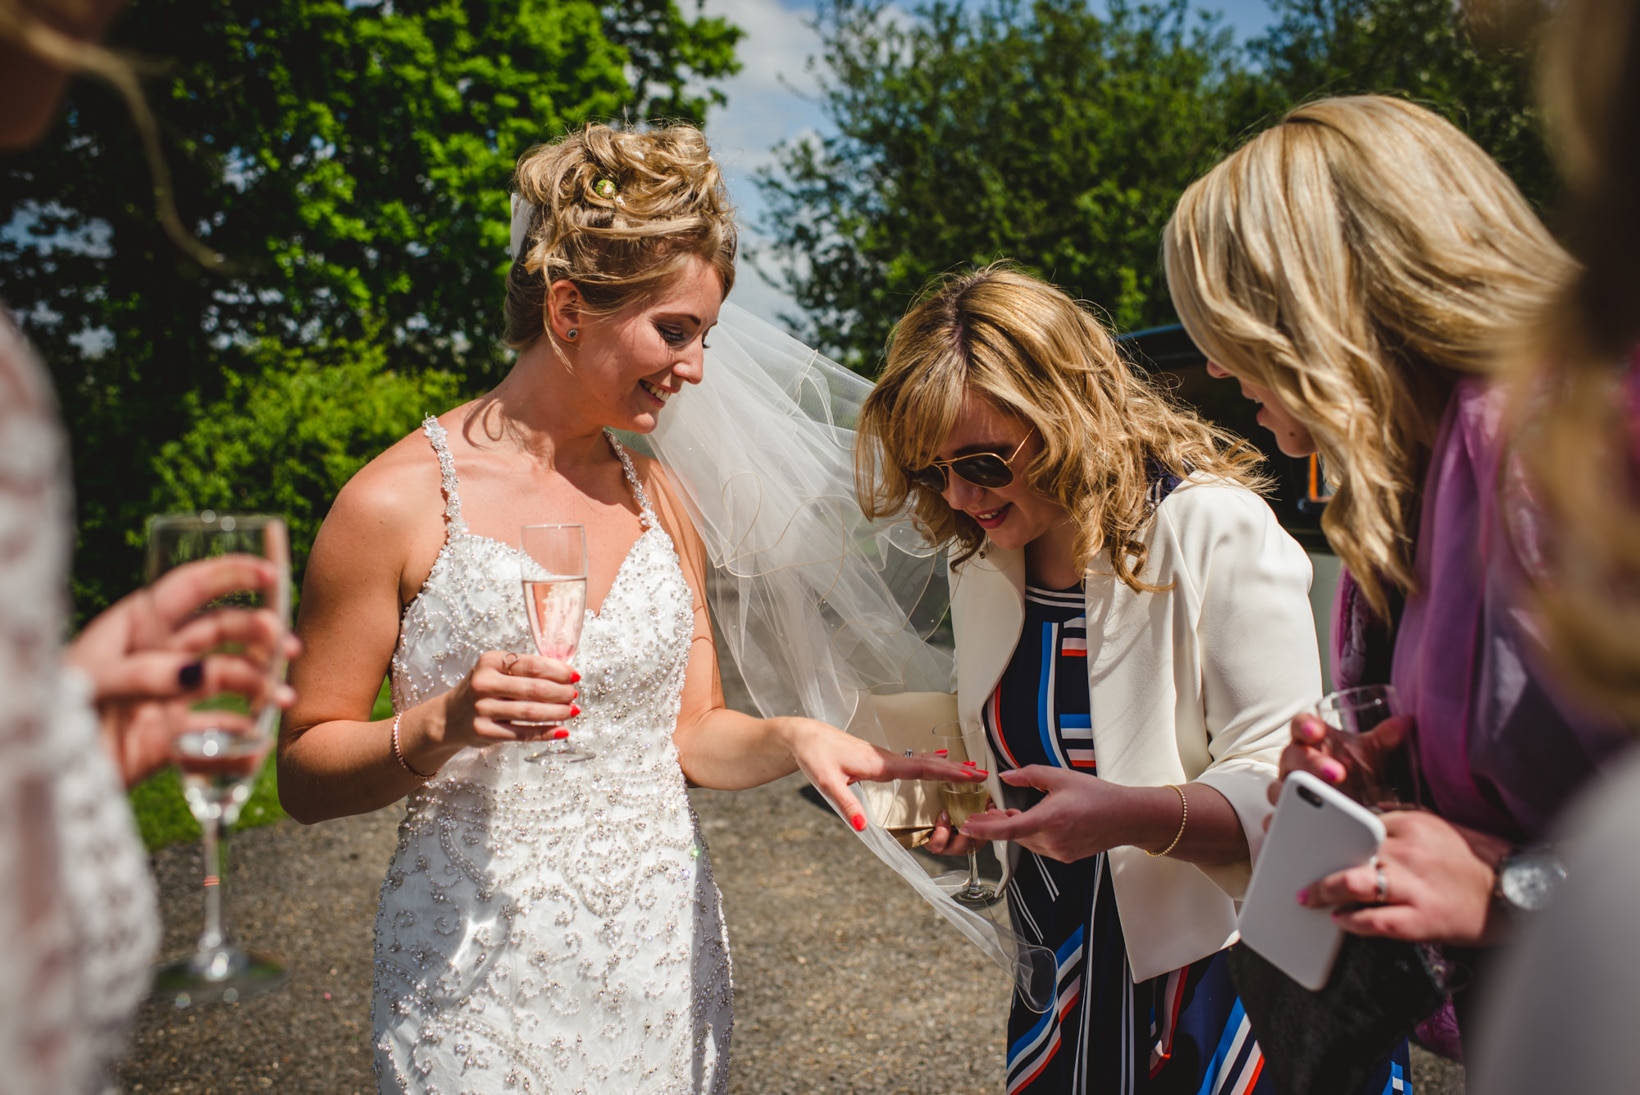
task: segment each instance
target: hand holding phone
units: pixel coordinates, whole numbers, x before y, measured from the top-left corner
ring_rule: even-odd
[[[1288,774],[1239,917],[1241,940],[1301,985],[1315,991],[1325,986],[1342,941],[1342,930],[1332,921],[1331,910],[1305,907],[1296,902],[1299,892],[1326,875],[1372,861],[1385,835],[1383,823],[1370,810],[1305,771]]]

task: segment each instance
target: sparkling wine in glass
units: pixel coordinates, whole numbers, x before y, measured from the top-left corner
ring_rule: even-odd
[[[986,808],[989,797],[986,785],[940,781],[940,789],[943,802],[954,828],[961,825],[969,816]],[[979,876],[977,848],[971,848],[967,855],[967,874],[955,876],[960,882],[951,893],[953,901],[970,908],[985,908],[997,902],[1000,896],[997,890],[983,881]],[[969,761],[961,724],[953,721],[936,725],[932,731],[938,749],[946,750],[947,759],[960,763]]]
[[[193,953],[156,969],[152,994],[179,1007],[214,1001],[235,1002],[276,988],[286,979],[283,967],[271,958],[241,949],[231,942],[222,914],[226,875],[226,828],[236,820],[273,743],[279,710],[272,698],[285,673],[283,640],[289,617],[288,535],[278,517],[205,513],[158,516],[149,521],[146,574],[150,583],[178,565],[239,553],[272,561],[277,575],[273,588],[245,588],[224,594],[205,608],[202,614],[268,611],[275,617],[280,634],[273,646],[263,649],[229,643],[205,656],[230,656],[249,663],[254,671],[236,680],[237,690],[213,692],[191,703],[183,716],[183,730],[172,740],[172,758],[180,772],[186,802],[201,826],[204,867],[204,928]]]
[[[521,579],[528,623],[539,654],[567,663],[577,650],[586,614],[586,555],[584,526],[577,524],[525,525],[521,531]],[[567,737],[549,741],[527,759],[573,761],[588,760],[595,754],[571,744]],[[548,726],[553,724],[514,723],[519,726]]]

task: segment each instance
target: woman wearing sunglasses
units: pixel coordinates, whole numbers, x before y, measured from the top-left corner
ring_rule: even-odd
[[[1063,292],[1021,272],[993,267],[947,281],[914,307],[895,328],[884,373],[861,411],[856,473],[866,513],[892,513],[909,500],[926,535],[950,551],[958,707],[972,757],[985,757],[994,810],[971,817],[959,835],[941,818],[928,847],[954,855],[976,840],[1004,840],[1005,887],[1015,928],[1059,955],[1058,998],[1043,1016],[1015,1002],[1008,1028],[1008,1092],[1255,1090],[1261,1055],[1244,1026],[1222,953],[1235,931],[1235,908],[1259,843],[1287,721],[1321,693],[1317,647],[1308,601],[1309,561],[1258,495],[1257,455],[1245,444],[1199,420],[1133,373],[1099,322]]]

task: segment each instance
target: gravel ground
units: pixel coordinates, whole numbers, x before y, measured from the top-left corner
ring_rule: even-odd
[[[743,793],[692,791],[724,896],[733,950],[737,991],[731,1091],[738,1095],[994,1093],[1000,1090],[1008,981],[853,840],[830,811],[816,807],[799,777]],[[119,1075],[127,1092],[198,1095],[269,1091],[319,1095],[374,1092],[370,1063],[371,934],[378,887],[396,837],[397,808],[312,827],[283,822],[236,836],[231,850],[229,916],[238,938],[286,960],[291,978],[280,991],[256,1000],[179,1011],[168,1005],[146,1005]],[[197,849],[179,846],[154,857],[166,926],[164,954],[182,954],[190,946],[199,924]],[[1423,1054],[1415,1058],[1414,1079],[1421,1094],[1460,1095],[1463,1071]]]

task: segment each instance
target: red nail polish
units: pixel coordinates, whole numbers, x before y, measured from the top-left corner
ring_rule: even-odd
[[[948,749],[940,749],[935,751],[935,755],[944,757],[948,755]]]
[[[857,832],[862,831],[866,828],[866,819],[863,814],[857,813],[851,817],[851,825]]]
[[[1308,895],[1307,890],[1298,891],[1297,898],[1297,903],[1302,906],[1308,906]]]
[[[989,774],[988,770],[982,770],[975,768],[978,775],[984,776],[988,776]]]
[[[577,671],[572,670],[572,675],[570,679],[570,683],[577,683],[582,679],[582,675]]]
[[[570,711],[570,717],[574,717],[580,714],[582,709],[576,704],[571,704]]]
[[[970,760],[966,760],[962,762],[964,766],[969,767],[977,767],[977,762]]]
[[[567,729],[561,727],[553,730],[550,736],[552,740],[563,740],[568,738],[569,734]]]

